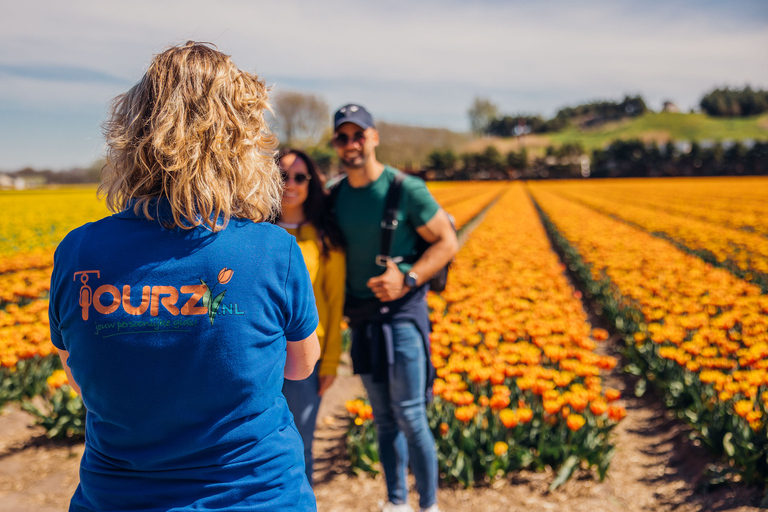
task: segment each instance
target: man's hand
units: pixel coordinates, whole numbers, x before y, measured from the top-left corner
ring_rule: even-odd
[[[378,299],[383,302],[393,301],[400,298],[406,294],[410,289],[404,285],[404,275],[393,261],[388,260],[387,265],[387,270],[381,275],[368,280],[367,285],[373,292]]]
[[[318,396],[322,396],[325,392],[333,383],[336,377],[335,375],[326,375],[324,376],[318,376],[319,382]]]

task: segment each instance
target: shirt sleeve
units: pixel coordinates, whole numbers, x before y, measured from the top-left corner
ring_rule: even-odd
[[[327,305],[325,323],[325,343],[319,372],[321,376],[330,375],[336,375],[341,355],[342,336],[340,326],[343,314],[345,287],[345,256],[342,251],[332,250],[324,260],[323,271],[323,291]]]
[[[60,317],[57,305],[59,302],[57,293],[58,275],[58,249],[54,254],[54,265],[51,277],[49,297],[49,305],[48,309],[50,336],[53,345],[58,349],[63,350],[67,350],[64,344],[60,328]]]
[[[406,193],[404,198],[406,202],[405,206],[405,210],[409,220],[414,227],[420,227],[424,225],[433,218],[439,209],[439,205],[432,196],[422,179],[412,176],[408,176],[403,183],[403,188]]]
[[[290,237],[289,264],[285,287],[286,302],[285,317],[285,334],[288,341],[301,341],[310,336],[316,330],[319,320],[311,280],[301,252],[294,237]]]

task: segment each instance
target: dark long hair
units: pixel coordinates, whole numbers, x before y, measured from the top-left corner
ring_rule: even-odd
[[[287,147],[280,150],[275,158],[278,164],[283,157],[292,154],[304,162],[311,178],[308,182],[308,195],[302,206],[303,212],[307,221],[314,226],[318,233],[323,256],[327,256],[330,249],[343,249],[345,245],[343,236],[333,216],[328,215],[328,205],[329,197],[325,185],[325,178],[318,170],[317,166],[310,156],[301,150]]]

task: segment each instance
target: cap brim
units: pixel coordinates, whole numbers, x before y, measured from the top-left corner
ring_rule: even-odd
[[[335,124],[334,131],[338,129],[342,125],[348,123],[353,124],[363,129],[370,128],[374,126],[364,122],[360,122],[359,120],[355,120],[344,118],[338,120]]]

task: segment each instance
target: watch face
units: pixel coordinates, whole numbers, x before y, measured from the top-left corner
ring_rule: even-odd
[[[414,288],[416,285],[416,277],[412,274],[414,273],[409,273],[405,275],[404,280],[405,285],[409,287],[410,288]]]

